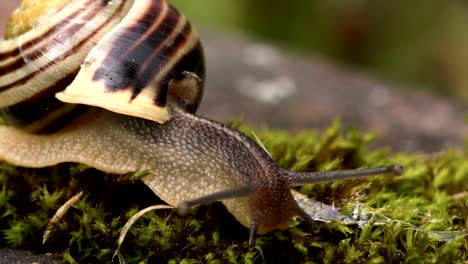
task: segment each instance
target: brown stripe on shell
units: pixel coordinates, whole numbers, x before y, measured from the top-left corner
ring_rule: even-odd
[[[190,24],[186,21],[181,19],[180,15],[177,10],[173,9],[166,17],[160,35],[167,37],[162,40],[158,47],[147,60],[141,72],[140,77],[144,77],[148,76],[148,78],[140,78],[136,80],[133,91],[131,100],[135,99],[142,90],[147,87],[150,81],[154,79],[154,77],[166,67],[167,61],[171,59],[171,54],[170,50],[176,50],[185,44],[187,35],[191,30]],[[165,106],[166,104],[168,85],[172,78],[168,79],[162,78],[159,84],[159,89],[156,94],[155,100],[155,104],[159,106]],[[182,31],[177,31],[177,23],[183,23],[183,27]],[[164,99],[160,101],[156,101],[158,97]]]
[[[108,4],[109,0],[89,1],[99,5],[93,8],[81,9],[80,19],[87,23],[74,23],[72,18],[77,19],[75,15],[68,16],[66,21],[59,23],[57,29],[46,31],[50,34],[45,41],[50,42],[50,46],[44,45],[30,53],[28,64],[33,60],[46,60],[48,56],[47,52],[53,52],[53,47],[56,42],[61,40],[68,41],[63,36],[71,37],[81,30],[82,40],[72,46],[68,47],[66,51],[39,68],[31,67],[28,75],[15,81],[15,86],[0,83],[0,92],[0,96],[5,97],[5,93],[11,90],[32,87],[28,82],[34,80],[38,75],[47,76],[54,75],[55,71],[60,69],[64,75],[57,75],[43,78],[34,82],[39,82],[44,79],[47,83],[32,94],[17,101],[5,108],[1,111],[7,122],[29,131],[44,133],[52,132],[73,121],[76,116],[89,106],[77,106],[63,103],[55,98],[55,93],[65,89],[73,80],[81,64],[92,46],[93,39],[104,34],[113,28],[111,21],[115,24],[121,20],[123,12],[127,12],[132,2],[124,0],[110,9],[108,16],[94,19]],[[97,25],[92,28],[86,28],[89,21]],[[2,68],[0,79],[7,74]],[[78,51],[83,54],[77,56]],[[33,39],[28,43],[34,43]],[[72,55],[76,58],[67,57]]]
[[[92,22],[96,24],[95,28],[86,27],[84,22],[83,31],[80,36],[82,39],[70,47],[64,47],[66,50],[61,53],[57,54],[57,58],[53,58],[54,54],[43,54],[45,59],[37,62],[42,62],[46,65],[35,65],[33,61],[25,65],[32,71],[27,73],[27,70],[17,71],[20,75],[25,71],[28,75],[24,76],[16,76],[12,74],[0,76],[0,83],[9,83],[2,85],[0,96],[0,106],[6,106],[15,104],[39,92],[32,89],[47,89],[48,86],[58,81],[58,79],[77,69],[80,65],[92,47],[94,42],[93,38],[98,38],[113,28],[114,24],[121,20],[121,13],[129,9],[131,1],[121,1],[120,4],[113,7],[108,11],[110,16],[96,16],[95,20],[86,22]],[[13,78],[17,77],[17,79],[13,80],[14,86],[9,82],[7,78]]]
[[[158,67],[162,68],[167,67],[166,65],[168,61],[165,59],[173,57],[176,51],[186,44],[187,38],[192,29],[190,24],[186,23],[183,29],[171,45],[167,46],[158,53],[158,60],[154,60],[148,65],[147,70],[157,69]],[[172,68],[168,74],[163,78],[161,82],[160,89],[156,95],[154,99],[155,104],[161,106],[166,105],[167,97],[169,82],[184,71],[195,72],[194,69],[187,67],[191,64],[183,65],[181,69],[176,68]]]
[[[45,119],[41,119],[42,122],[38,125],[40,126],[33,127],[32,124],[25,128],[29,131],[40,134],[47,134],[56,132],[61,130],[71,124],[76,120],[80,118],[85,113],[91,111],[95,111],[90,107],[86,105],[74,104],[65,104],[60,108],[55,111],[56,112],[51,112]]]
[[[35,120],[30,123],[17,123],[16,117],[12,117],[7,114],[4,118],[7,122],[9,117],[14,118],[14,122],[10,124],[15,126],[20,129],[25,131],[37,134],[47,134],[59,131],[76,120],[79,116],[88,111],[90,107],[86,105],[74,104],[62,104],[61,107],[54,109],[54,111],[48,111],[46,116],[40,119]]]
[[[15,57],[25,52],[32,47],[37,46],[38,43],[42,42],[47,41],[48,38],[64,28],[69,22],[74,20],[80,13],[82,9],[75,11],[55,25],[47,25],[51,28],[40,35],[34,36],[30,39],[22,43],[21,42],[21,46],[13,47],[13,49],[0,52],[0,61],[4,61],[5,59]],[[95,2],[95,0],[89,0],[82,5],[87,6]],[[109,0],[101,0],[101,6],[105,6],[108,4]],[[3,68],[0,69],[3,73]]]
[[[55,98],[56,93],[62,90],[72,82],[79,69],[71,73],[46,89],[42,90],[33,96],[15,105],[2,109],[2,116],[8,124],[13,125],[20,128],[33,127],[33,129],[24,129],[33,132],[40,132],[45,125],[37,126],[33,124],[37,122],[42,122],[47,119],[47,115],[60,110],[58,109],[64,107],[65,103],[60,101]]]
[[[15,58],[14,60],[2,65],[0,63],[0,71],[3,74],[16,70],[22,67],[27,63],[40,58],[40,55],[57,46],[59,42],[49,41],[55,36],[63,33],[69,31],[66,27],[70,24],[77,25],[76,23],[70,22],[76,19],[82,10],[81,9],[75,11],[55,25],[47,25],[52,27],[46,32],[18,45],[14,50],[10,51],[0,52],[0,62],[10,58]],[[96,15],[102,7],[98,7],[94,10],[91,10],[90,13]],[[88,5],[94,1],[90,0],[83,5]],[[32,52],[28,52],[31,48],[35,48]],[[42,43],[40,47],[36,48],[40,43]],[[88,17],[87,19],[92,19],[92,17]],[[20,54],[28,54],[25,56]]]
[[[198,69],[203,62],[203,56],[200,47],[196,47],[199,41],[191,26],[181,14],[174,8],[163,9],[156,0],[150,7],[145,11],[139,23],[122,31],[116,38],[111,49],[93,76],[93,81],[103,80],[107,92],[117,92],[121,90],[131,89],[130,104],[145,89],[157,89],[153,100],[155,105],[163,107],[166,105],[166,99],[169,87],[169,82],[185,71],[199,74],[204,79],[204,70]],[[183,65],[176,62],[183,59],[175,57],[176,51],[184,50],[186,54],[182,57],[197,60],[189,63],[185,59]],[[151,32],[140,30],[141,25],[148,26],[148,21],[154,21]],[[128,49],[128,39],[135,39],[134,43]],[[188,38],[197,39],[196,44],[188,43]],[[158,21],[160,17],[164,17],[162,21]],[[156,87],[149,83],[157,83]],[[178,67],[172,68],[176,63]],[[122,52],[126,46],[126,51]]]
[[[19,66],[23,66],[27,63],[30,63],[36,60],[43,59],[48,60],[46,53],[56,48],[61,43],[66,42],[68,38],[73,37],[81,29],[85,27],[85,23],[74,23],[67,20],[61,25],[56,25],[63,27],[63,30],[57,31],[55,35],[49,37],[52,38],[45,44],[40,47],[33,52],[25,56],[20,59],[21,65]],[[11,83],[0,86],[0,92],[17,86],[25,83],[39,74],[54,66],[74,53],[85,44],[92,40],[93,37],[111,20],[122,10],[123,5],[123,1],[119,8],[102,24],[74,46],[70,46],[68,50],[42,67],[37,69],[26,76]],[[83,18],[85,21],[89,21],[96,17],[102,9],[102,6],[98,6],[97,8],[89,11]],[[5,74],[11,71],[18,70],[18,68],[0,68],[0,73]],[[72,24],[68,27],[65,27],[65,24]],[[73,69],[74,72],[77,69]]]
[[[46,61],[39,59],[35,61],[44,63],[40,65],[33,65],[32,70],[41,69],[36,75],[23,85],[0,92],[0,106],[7,106],[5,102],[9,103],[23,93],[28,92],[27,88],[45,82],[47,87],[58,81],[55,71],[66,70],[61,73],[65,75],[77,69],[81,65],[79,72],[72,82],[65,90],[55,94],[59,100],[73,104],[82,104],[100,107],[119,113],[144,118],[162,123],[166,122],[170,117],[166,107],[161,107],[156,104],[157,98],[164,98],[164,105],[167,92],[178,101],[189,102],[182,105],[190,105],[191,112],[198,103],[202,92],[201,81],[205,76],[193,77],[203,73],[199,66],[203,63],[201,50],[198,37],[185,18],[163,0],[139,0],[131,3],[131,7],[125,9],[126,15],[106,34],[100,33],[94,38],[88,37],[89,32],[83,30],[75,35],[82,37],[73,42],[76,46],[77,42],[89,39],[88,43],[81,43],[84,47],[64,49],[64,53],[74,50],[72,54],[61,61],[63,55],[51,53],[42,56],[52,58]],[[63,107],[50,107],[55,110],[42,117],[35,128],[47,126],[49,119],[52,123],[55,116],[70,105],[63,105]],[[106,80],[115,81],[123,87],[128,69],[132,77],[128,82],[131,86],[112,90],[106,84]],[[103,27],[102,18],[90,22]],[[35,96],[29,94],[16,102],[17,103]],[[101,71],[103,80],[96,80],[96,74]],[[188,81],[173,81],[184,77],[189,76]],[[138,64],[129,66],[124,64],[130,62]],[[58,63],[47,68],[43,68],[54,62]],[[115,0],[114,7],[118,5],[119,0]],[[181,94],[186,97],[177,100]],[[195,59],[193,63],[186,60]],[[0,83],[4,77],[0,75]],[[17,79],[25,78],[19,75]],[[82,57],[87,57],[83,62]],[[63,13],[61,17],[66,17]]]
[[[172,31],[174,25],[167,20],[167,14],[172,11],[167,9],[167,3],[160,1],[153,1],[148,9],[143,14],[136,25],[126,28],[116,36],[111,46],[111,49],[97,70],[93,77],[93,81],[103,80],[106,88],[109,92],[113,92],[131,87],[140,79],[147,79],[152,77],[151,75],[147,76],[142,76],[140,70],[153,52],[158,52],[162,43],[167,40],[167,30]],[[147,32],[150,28],[154,28],[151,32]],[[161,22],[159,18],[164,19]]]

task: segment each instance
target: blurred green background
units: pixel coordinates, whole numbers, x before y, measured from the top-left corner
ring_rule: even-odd
[[[214,31],[237,33],[246,33],[260,39],[293,49],[298,53],[317,55],[370,72],[379,78],[394,83],[407,84],[426,88],[441,94],[453,97],[468,104],[468,1],[456,0],[441,1],[435,0],[300,0],[191,0],[173,0],[170,2],[197,24]]]

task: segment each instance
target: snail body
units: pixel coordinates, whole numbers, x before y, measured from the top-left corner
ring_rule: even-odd
[[[35,4],[52,10],[53,14],[23,10],[30,19],[24,25],[19,23],[21,15],[13,14],[4,40],[0,41],[0,106],[6,125],[0,127],[0,159],[19,166],[32,167],[43,167],[65,162],[79,162],[106,172],[119,174],[141,171],[150,173],[141,180],[158,196],[184,213],[191,207],[220,200],[241,224],[250,228],[249,244],[253,246],[255,233],[261,234],[277,229],[286,229],[293,215],[300,215],[316,231],[318,225],[298,206],[289,189],[302,184],[386,173],[401,174],[399,165],[363,170],[341,171],[318,173],[296,173],[280,168],[261,147],[242,133],[220,123],[194,115],[201,99],[204,79],[204,66],[201,44],[194,30],[183,16],[163,0],[116,0],[110,1],[74,0],[56,9],[54,0],[37,0]],[[51,18],[43,20],[44,13]]]

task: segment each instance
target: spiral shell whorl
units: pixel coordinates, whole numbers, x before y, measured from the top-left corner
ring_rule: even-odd
[[[35,27],[39,25],[47,22],[51,16],[52,16],[73,0],[22,0],[20,7],[15,10],[10,17],[7,23],[5,31],[5,38],[8,39],[18,36]]]
[[[163,123],[169,118],[166,106],[167,95],[174,96],[175,101],[188,101],[188,111],[193,112],[198,105],[202,92],[202,82],[179,82],[183,73],[188,72],[198,76],[198,80],[203,80],[204,76],[203,56],[198,37],[184,17],[163,0],[76,0],[59,4],[60,8],[54,5],[54,0],[44,0],[40,2],[31,0],[24,2],[11,19],[7,37],[0,42],[0,110],[6,122],[28,131],[46,133],[54,132],[70,122],[90,105],[129,115],[137,116]],[[17,26],[12,25],[25,16],[30,16],[31,20]],[[58,100],[54,97],[67,87],[66,91]],[[51,7],[51,11],[41,11],[40,7],[47,8]]]

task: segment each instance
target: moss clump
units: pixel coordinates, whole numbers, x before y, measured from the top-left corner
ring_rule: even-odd
[[[359,203],[390,219],[399,220],[377,225],[370,220],[358,225],[346,225],[339,223],[321,223],[321,232],[312,235],[302,223],[293,220],[289,230],[272,232],[257,239],[255,250],[250,251],[246,243],[249,231],[242,226],[218,203],[200,208],[187,217],[180,217],[174,211],[164,210],[147,213],[132,226],[121,249],[127,263],[239,263],[305,263],[380,263],[397,262],[420,263],[463,263],[468,257],[468,236],[459,236],[453,239],[443,239],[425,231],[451,231],[467,229],[468,201],[468,154],[450,150],[440,154],[427,156],[402,154],[390,154],[385,148],[367,152],[366,145],[375,137],[371,134],[361,134],[351,128],[344,137],[338,122],[334,122],[324,133],[302,132],[293,136],[283,131],[263,130],[255,134],[280,166],[298,171],[312,171],[376,166],[399,162],[405,167],[405,174],[399,177],[382,176],[371,178],[302,186],[300,191],[321,202],[343,207],[343,213],[351,212],[353,203]],[[142,175],[110,175],[82,165],[64,164],[42,169],[29,169],[0,164],[0,247],[28,249],[38,253],[51,252],[69,263],[109,263],[117,246],[119,233],[126,221],[139,210],[151,205],[163,203],[140,181],[133,181]],[[81,190],[85,193],[56,226],[48,242],[42,246],[42,235],[50,218],[63,203]],[[250,131],[246,127],[232,124],[249,135]],[[409,224],[419,228],[408,228]]]

